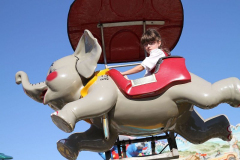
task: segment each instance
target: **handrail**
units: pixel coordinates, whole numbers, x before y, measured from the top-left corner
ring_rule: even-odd
[[[126,64],[116,65],[108,66],[108,68],[115,68],[122,67],[133,66],[141,64],[142,63],[129,63],[131,64]]]
[[[125,26],[140,25],[144,25],[144,23],[147,25],[164,25],[165,23],[165,21],[130,21],[126,22],[121,22],[105,23],[99,23],[97,26],[97,28],[101,28],[101,26],[106,27],[114,27]]]

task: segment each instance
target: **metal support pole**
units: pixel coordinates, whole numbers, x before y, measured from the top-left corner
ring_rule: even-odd
[[[123,154],[123,158],[126,158],[126,147],[125,143],[123,143],[122,148]]]
[[[106,113],[104,116],[103,114],[103,118],[102,121],[103,119],[103,124],[104,136],[106,140],[109,140],[109,135],[110,137],[109,131],[109,127],[108,116]]]
[[[143,21],[143,33],[147,32],[146,31],[146,21]],[[144,48],[145,57],[147,57],[147,53]]]
[[[103,55],[105,67],[106,70],[108,68],[107,63],[106,53],[105,48],[104,35],[103,29],[103,25],[101,24],[100,23],[101,33],[102,43]]]
[[[177,149],[177,146],[174,134],[174,132],[170,132],[168,135],[168,138],[167,138],[170,150],[170,152],[173,148]]]
[[[143,21],[143,31],[145,34],[146,28],[146,21]]]
[[[117,147],[118,151],[119,159],[122,159],[121,149],[120,148],[120,144],[118,144]],[[119,138],[118,136],[117,142],[119,143]]]
[[[110,160],[111,158],[111,151],[106,151],[105,154],[106,160]]]
[[[151,145],[152,151],[152,155],[153,155],[157,154],[155,152],[155,140],[153,136],[152,137]]]

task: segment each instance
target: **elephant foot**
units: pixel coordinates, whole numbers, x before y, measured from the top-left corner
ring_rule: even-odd
[[[229,128],[228,126],[227,130],[229,133],[228,138],[227,136],[228,140],[226,141],[231,141],[233,137],[232,132],[229,124]]]
[[[224,141],[231,141],[232,137],[232,132],[230,126],[230,124],[225,130],[224,132],[226,133],[223,133],[221,137],[220,138]]]
[[[78,156],[79,152],[73,147],[69,147],[71,146],[67,145],[67,141],[69,140],[62,139],[61,141],[60,139],[57,143],[57,148],[61,155],[67,159],[70,160],[76,160]]]
[[[52,120],[53,122],[58,128],[67,133],[69,133],[73,131],[75,127],[75,118],[71,118],[76,116],[64,115],[65,116],[61,115],[60,111],[57,111],[52,114],[51,115]]]
[[[218,125],[218,129],[217,129],[220,136],[218,137],[225,141],[230,141],[232,138],[232,133],[230,123],[228,119],[225,115],[221,115],[220,117],[219,115],[219,123],[216,125]]]

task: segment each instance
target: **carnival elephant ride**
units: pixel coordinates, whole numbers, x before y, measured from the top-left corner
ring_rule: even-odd
[[[119,135],[144,136],[160,134],[169,131],[177,133],[190,142],[197,144],[205,142],[209,139],[217,137],[227,141],[231,139],[231,133],[229,119],[224,115],[219,115],[207,120],[202,119],[198,113],[194,110],[193,105],[203,109],[210,109],[215,107],[221,103],[227,103],[234,107],[239,107],[240,101],[240,81],[236,78],[230,78],[222,80],[212,84],[194,74],[187,71],[182,57],[171,57],[163,59],[157,70],[153,75],[154,77],[147,77],[133,81],[125,79],[118,71],[114,69],[95,72],[96,66],[102,51],[97,39],[93,36],[89,30],[85,30],[74,53],[58,60],[53,63],[50,68],[45,82],[33,85],[29,83],[28,77],[26,73],[22,71],[17,72],[15,76],[17,85],[22,83],[24,91],[29,97],[38,102],[49,105],[55,111],[51,116],[52,120],[57,127],[64,131],[69,133],[73,131],[76,123],[81,120],[85,120],[91,123],[91,128],[82,133],[73,133],[68,138],[57,141],[57,147],[60,153],[68,159],[76,159],[80,151],[85,150],[99,152],[103,152],[109,150],[115,143]],[[151,79],[155,77],[155,81]]]

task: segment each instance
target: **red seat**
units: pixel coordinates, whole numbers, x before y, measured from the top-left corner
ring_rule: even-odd
[[[175,85],[186,83],[191,81],[191,77],[190,74],[187,69],[185,63],[185,59],[181,57],[168,57],[170,58],[165,58],[161,64],[159,69],[158,72],[154,74],[156,78],[157,81],[146,84],[135,86],[132,85],[132,81],[125,78],[122,75],[118,70],[114,69],[112,69],[106,73],[114,80],[114,81],[122,93],[129,98],[143,98],[155,96],[160,94],[164,92],[171,87]]]

